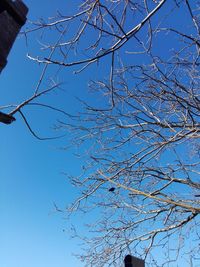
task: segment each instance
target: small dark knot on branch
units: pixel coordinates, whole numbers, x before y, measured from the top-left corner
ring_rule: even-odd
[[[115,191],[115,187],[111,187],[108,191],[110,192],[114,192]]]

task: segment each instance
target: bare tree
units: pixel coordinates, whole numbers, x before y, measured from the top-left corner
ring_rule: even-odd
[[[1,37],[0,56],[0,73],[5,66],[7,62],[7,57],[19,32],[21,28],[26,22],[26,17],[28,10],[25,4],[21,1],[1,1],[0,8],[0,20],[1,26],[0,33]],[[36,106],[40,106],[52,109],[55,111],[65,113],[51,106],[40,103],[32,103],[37,100],[58,88],[59,84],[52,79],[44,87],[43,82],[43,77],[46,76],[47,72],[48,65],[46,64],[43,68],[42,72],[34,91],[32,95],[24,100],[20,100],[18,104],[12,104],[0,107],[0,109],[6,111],[0,111],[0,123],[9,124],[13,123],[17,119],[14,117],[16,113],[19,113],[27,126],[30,132],[37,138],[41,140],[50,138],[41,138],[34,132],[27,119],[27,117],[24,113],[24,108],[32,105]]]
[[[86,252],[79,257],[86,262],[86,266],[119,266],[127,252],[144,258],[149,266],[171,266],[173,261],[178,262],[182,256],[190,267],[199,253],[199,219],[200,207],[199,194],[200,184],[199,169],[200,95],[199,57],[200,45],[199,2],[184,0],[176,1],[150,1],[110,0],[104,1],[90,0],[81,2],[78,12],[68,16],[63,9],[55,17],[45,21],[32,22],[32,26],[26,33],[27,35],[36,31],[48,32],[54,30],[57,40],[43,44],[43,50],[51,53],[48,57],[41,54],[39,56],[29,55],[30,59],[38,63],[66,68],[72,68],[75,74],[97,68],[102,72],[97,80],[90,80],[89,85],[94,100],[89,99],[87,103],[82,102],[86,109],[70,120],[60,122],[59,126],[71,132],[73,137],[73,144],[88,148],[84,155],[85,161],[82,174],[78,177],[70,177],[72,183],[80,189],[80,195],[68,210],[72,212],[92,212],[94,219],[88,226],[90,234],[83,237]]]

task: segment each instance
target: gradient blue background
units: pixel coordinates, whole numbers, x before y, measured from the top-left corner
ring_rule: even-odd
[[[51,141],[38,141],[31,135],[20,116],[16,115],[17,121],[9,126],[1,124],[0,129],[1,144],[0,149],[0,160],[1,164],[0,175],[0,267],[80,267],[84,265],[71,255],[77,254],[80,248],[79,243],[70,239],[70,231],[71,223],[77,219],[82,223],[82,218],[75,217],[72,221],[66,221],[64,213],[55,212],[54,201],[62,210],[74,198],[75,192],[62,172],[80,173],[81,163],[84,158],[78,160],[73,154],[77,150],[73,148],[64,151],[58,147],[71,146],[67,138]],[[28,48],[23,36],[18,37],[8,58],[8,63],[0,77],[1,100],[0,105],[15,104],[32,95],[40,75],[41,68],[26,58],[26,52],[37,54],[37,38],[28,39]],[[80,106],[75,99],[76,96],[94,102],[96,99],[89,99],[87,93],[87,81],[99,75],[91,68],[89,72],[85,72],[78,76],[72,75],[72,70],[63,71],[64,90],[46,97],[48,101],[56,106],[72,112],[80,110]],[[54,15],[56,10],[66,10],[67,15],[71,13],[76,3],[72,6],[73,1],[53,1],[45,0],[39,1],[23,0],[29,8],[28,18],[33,21],[41,17],[46,17]],[[37,109],[33,107],[24,109],[26,115],[34,129],[41,136],[52,136],[56,133],[50,129],[58,114],[41,109]],[[173,45],[173,41],[169,44],[162,45],[161,54]],[[176,16],[176,22],[180,26],[182,17]],[[180,267],[185,265],[180,262]],[[80,222],[80,230],[82,229]]]
[[[79,247],[69,236],[70,223],[65,218],[63,213],[56,212],[53,203],[64,209],[73,197],[72,190],[66,178],[62,173],[64,171],[79,169],[79,164],[71,151],[65,151],[59,150],[60,146],[69,145],[66,140],[48,141],[37,141],[29,132],[20,116],[16,115],[16,122],[9,126],[1,124],[0,129],[1,142],[0,151],[0,213],[0,267],[53,267],[82,266],[82,264],[71,255],[74,253],[78,253]],[[1,100],[0,105],[15,104],[32,95],[34,89],[39,77],[41,69],[25,57],[30,48],[26,46],[25,38],[19,36],[16,41],[8,58],[8,64],[1,74],[0,79]],[[34,107],[29,109],[24,110],[26,115],[34,129],[42,136],[54,136],[55,132],[51,131],[50,127],[55,118],[53,112],[47,112],[43,109],[36,110]],[[54,14],[57,8],[68,9],[68,13],[70,7],[67,1],[28,1],[24,1],[29,8],[28,18],[34,20]],[[78,110],[78,104],[73,101],[75,95],[82,94],[83,89],[83,81],[81,80],[76,83],[76,88],[72,87],[74,78],[71,75],[71,80],[67,81],[66,86],[68,89],[64,92],[60,92],[49,97],[50,103],[53,99],[55,106],[62,106],[67,110]],[[30,47],[36,45],[37,40],[34,40]]]

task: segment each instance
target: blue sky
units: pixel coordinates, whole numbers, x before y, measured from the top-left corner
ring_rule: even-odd
[[[83,266],[72,255],[72,253],[77,253],[79,249],[78,245],[70,239],[67,230],[71,225],[64,218],[63,214],[55,212],[53,201],[64,208],[73,196],[72,189],[69,185],[66,178],[61,172],[70,169],[78,169],[78,163],[70,151],[62,151],[58,149],[63,141],[42,142],[35,139],[30,134],[20,117],[16,115],[17,121],[9,126],[1,124],[1,140],[0,159],[1,163],[0,176],[0,209],[1,213],[0,230],[0,267],[52,267]],[[0,77],[1,99],[1,105],[5,105],[11,103],[15,104],[26,97],[31,95],[38,79],[41,69],[26,58],[27,48],[24,38],[19,37],[16,41],[9,56],[7,65]],[[33,19],[54,14],[56,7],[63,6],[65,1],[51,1],[51,6],[48,1],[26,1],[25,2],[29,8],[28,18]],[[27,115],[40,135],[56,134],[50,131],[51,121],[51,112],[49,117],[42,117],[44,110],[37,111],[33,108],[32,110],[27,110]],[[80,84],[76,84],[76,88],[67,93],[63,91],[64,97],[63,105],[79,107],[73,103],[73,97],[80,89]],[[58,105],[61,99],[57,94],[54,99]],[[45,118],[45,129],[42,128],[43,124],[42,118]],[[73,79],[68,84],[72,85]]]
[[[69,231],[72,223],[67,221],[63,213],[56,212],[53,203],[64,209],[69,202],[74,198],[75,193],[62,172],[79,173],[81,162],[73,155],[74,149],[63,150],[58,148],[70,145],[65,138],[52,141],[37,141],[30,133],[18,113],[15,122],[9,126],[1,124],[1,140],[0,159],[1,163],[0,176],[0,209],[1,213],[0,230],[0,267],[72,267],[80,267],[84,265],[73,257],[73,253],[78,253],[80,248],[79,243],[70,239]],[[0,76],[1,100],[0,105],[15,104],[31,95],[36,85],[42,68],[26,58],[26,53],[37,51],[37,39],[29,39],[28,49],[24,37],[18,37],[9,56],[7,65]],[[88,98],[87,91],[87,81],[99,75],[96,69],[91,71],[85,72],[78,76],[72,74],[71,70],[64,70],[62,78],[64,90],[52,95],[47,99],[56,106],[66,108],[66,111],[78,111],[80,107],[74,96]],[[47,0],[39,1],[26,0],[25,2],[29,8],[28,18],[32,20],[53,15],[57,9],[70,11],[71,13],[76,1],[51,1]],[[26,115],[34,129],[41,136],[52,136],[56,133],[50,129],[56,117],[53,113],[33,108],[25,108]],[[164,48],[168,49],[172,44],[165,44],[160,51],[162,55]],[[130,59],[139,60],[133,55],[129,55]],[[177,22],[182,21],[177,15]],[[93,102],[94,99],[87,99]],[[159,42],[157,45],[159,50]]]

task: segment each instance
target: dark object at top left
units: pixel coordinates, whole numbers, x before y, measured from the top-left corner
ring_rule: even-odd
[[[13,1],[11,0],[0,0],[0,73],[5,66],[6,66],[7,62],[7,57],[22,26],[25,24],[26,20],[26,16],[28,12],[28,8],[26,6],[22,1],[18,0]]]

